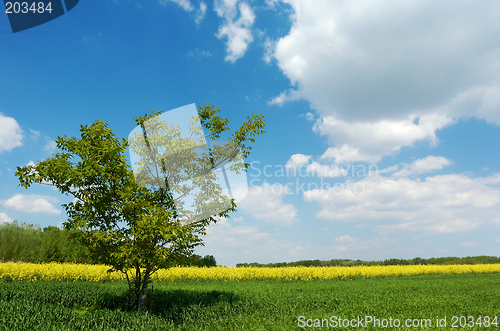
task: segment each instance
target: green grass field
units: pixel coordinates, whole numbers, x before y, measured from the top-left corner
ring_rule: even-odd
[[[394,330],[484,330],[499,329],[494,325],[486,326],[460,327],[460,319],[452,328],[453,316],[473,316],[475,324],[480,316],[500,317],[500,274],[471,274],[467,275],[438,275],[360,279],[345,281],[192,281],[155,283],[150,298],[147,314],[137,314],[128,303],[125,283],[106,283],[102,284],[86,282],[67,283],[47,282],[0,282],[0,330],[210,330],[268,330],[335,329],[323,323],[323,327],[299,328],[299,316],[304,316],[302,323],[314,324],[314,319],[328,319],[332,316],[351,319],[359,317],[372,316],[388,323],[390,318],[400,320],[400,327],[373,327],[372,323],[357,327],[347,327],[343,330],[371,330],[375,329]],[[405,327],[406,319],[414,320],[431,319],[432,327]],[[436,316],[447,317],[447,327],[436,326]]]

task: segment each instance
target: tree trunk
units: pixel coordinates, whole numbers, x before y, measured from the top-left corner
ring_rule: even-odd
[[[137,298],[138,310],[139,312],[143,312],[146,303],[149,279],[149,272],[146,272],[146,273],[143,280],[142,287],[139,293]]]

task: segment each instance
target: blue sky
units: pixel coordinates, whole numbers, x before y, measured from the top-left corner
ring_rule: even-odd
[[[43,160],[56,152],[54,141],[58,135],[78,136],[80,125],[89,125],[96,119],[106,120],[117,136],[126,138],[135,126],[133,119],[153,109],[166,111],[194,103],[216,105],[235,131],[251,112],[264,113],[267,123],[266,134],[258,137],[248,161],[252,165],[248,172],[249,192],[234,215],[209,227],[204,246],[195,253],[214,255],[219,264],[232,265],[241,262],[271,262],[344,258],[368,260],[447,256],[498,255],[500,243],[500,3],[491,0],[474,3],[467,1],[397,1],[203,0],[105,0],[97,2],[82,0],[73,10],[55,20],[13,35],[6,14],[0,15],[0,222],[22,221],[43,226],[60,224],[67,219],[61,204],[71,200],[48,186],[36,185],[27,190],[17,186],[16,167]]]

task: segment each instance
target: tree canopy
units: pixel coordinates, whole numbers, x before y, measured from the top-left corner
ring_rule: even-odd
[[[252,114],[229,138],[227,144],[216,144],[208,149],[210,169],[206,168],[207,162],[200,162],[197,142],[190,141],[191,137],[181,137],[174,123],[158,123],[152,128],[146,126],[163,112],[153,112],[134,119],[142,129],[144,144],[140,144],[141,139],[129,141],[117,138],[105,121],[97,120],[89,126],[81,125],[79,138],[62,136],[56,139],[57,148],[60,152],[45,160],[32,165],[17,168],[20,185],[27,188],[33,183],[46,183],[54,186],[62,193],[73,197],[73,201],[63,205],[69,218],[64,224],[65,228],[77,231],[80,240],[86,244],[93,258],[99,262],[111,266],[110,271],[122,272],[128,283],[139,310],[143,311],[151,275],[160,268],[168,268],[172,261],[192,254],[195,247],[204,243],[201,238],[209,224],[217,222],[218,217],[229,217],[231,212],[236,210],[234,199],[229,199],[228,208],[212,214],[201,213],[202,218],[191,218],[189,222],[179,216],[179,209],[183,209],[183,204],[176,201],[173,194],[188,195],[181,193],[190,187],[201,186],[204,190],[200,190],[193,200],[207,200],[204,204],[198,203],[194,211],[188,211],[183,215],[200,214],[199,206],[208,206],[210,212],[211,203],[224,197],[220,188],[208,180],[218,176],[213,170],[218,165],[226,163],[234,158],[235,145],[243,158],[248,156],[255,136],[264,133],[265,124],[263,115]],[[202,138],[217,141],[222,133],[229,130],[229,120],[216,115],[221,111],[210,104],[198,109],[199,122],[208,133]],[[153,161],[140,164],[135,174],[126,160],[126,153],[129,146],[141,157],[140,162],[150,157]],[[231,168],[235,171],[245,170],[250,164],[240,163],[242,170],[233,164]],[[172,158],[181,151],[185,152],[182,158]],[[163,185],[155,185],[147,180],[166,183]],[[161,151],[167,140],[169,148]]]

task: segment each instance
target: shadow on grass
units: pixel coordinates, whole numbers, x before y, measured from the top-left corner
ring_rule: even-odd
[[[146,305],[148,313],[164,318],[176,324],[181,324],[187,319],[196,319],[200,317],[209,315],[211,310],[209,307],[222,303],[231,304],[240,300],[238,296],[231,292],[219,291],[203,291],[181,290],[170,290],[156,289],[148,294],[148,299]],[[99,309],[120,310],[126,312],[133,312],[137,311],[137,306],[135,306],[128,291],[119,294],[115,293],[106,293],[99,304]]]

